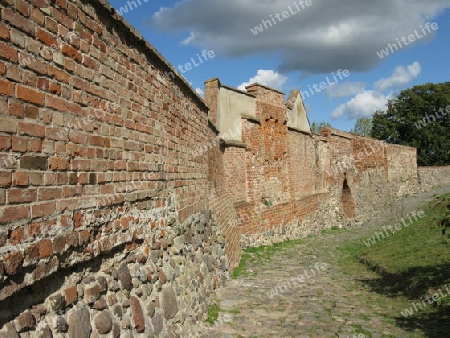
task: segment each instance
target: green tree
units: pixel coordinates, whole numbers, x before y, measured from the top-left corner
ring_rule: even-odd
[[[351,132],[365,137],[369,137],[371,136],[372,124],[372,118],[362,117],[364,118],[358,118],[353,129],[352,128]]]
[[[389,100],[386,112],[378,111],[374,113],[372,124],[372,129],[371,133],[372,137],[392,143],[415,147],[418,149],[418,165],[446,165],[450,164],[450,82],[445,83],[417,85],[412,88],[402,91],[396,98]]]
[[[327,127],[331,127],[331,124],[327,122],[313,122],[310,127],[311,127],[311,131],[314,133],[319,134],[321,130]]]

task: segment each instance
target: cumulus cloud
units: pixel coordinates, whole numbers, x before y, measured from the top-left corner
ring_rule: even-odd
[[[382,78],[374,83],[374,90],[365,90],[355,96],[347,102],[339,106],[332,112],[331,117],[335,119],[343,117],[347,117],[351,119],[362,117],[370,117],[377,110],[385,110],[388,100],[393,98],[395,96],[395,92],[383,93],[385,91],[392,88],[408,84],[411,81],[421,73],[421,67],[419,62],[414,62],[414,63],[405,67],[401,66],[396,67],[391,77],[387,78]]]
[[[261,84],[275,89],[282,90],[282,87],[287,80],[287,76],[278,73],[272,70],[263,70],[261,69],[257,71],[256,76],[252,77],[248,81],[243,83],[238,86],[238,89],[245,90],[245,87],[253,83],[257,82]]]
[[[358,94],[364,91],[365,87],[365,83],[361,82],[347,82],[345,83],[334,83],[327,87],[327,95],[331,98],[344,97]]]
[[[412,64],[405,67],[401,66],[397,66],[392,76],[388,78],[383,78],[376,82],[375,85],[376,90],[383,91],[387,89],[392,87],[401,86],[407,84],[421,73],[421,68],[420,63],[416,61]]]
[[[362,93],[358,94],[349,101],[339,106],[332,112],[331,117],[334,119],[340,118],[346,116],[351,119],[355,118],[364,117],[370,117],[377,110],[384,110],[388,101],[392,97],[386,96],[376,91],[372,90],[367,90]]]
[[[382,61],[375,53],[386,47],[388,43],[395,43],[397,38],[411,34],[427,21],[431,21],[443,10],[450,7],[449,0],[379,0],[370,2],[358,0],[312,0],[312,5],[297,12],[293,0],[260,1],[256,3],[252,0],[185,0],[169,8],[163,7],[147,21],[156,29],[188,35],[180,38],[186,45],[194,45],[215,51],[217,55],[237,57],[259,54],[280,56],[279,72],[301,70],[307,73],[328,73],[340,68],[352,71],[365,71],[371,69]],[[296,13],[280,21],[274,17],[284,11],[290,12],[289,7]],[[435,33],[426,36],[419,41],[411,44],[424,43],[433,38]],[[263,20],[271,20],[271,14],[275,21],[271,28],[266,22],[267,29],[263,26]],[[265,29],[255,35],[252,31],[258,26]]]

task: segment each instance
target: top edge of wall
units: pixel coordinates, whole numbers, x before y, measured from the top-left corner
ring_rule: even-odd
[[[118,22],[133,35],[138,41],[142,43],[149,52],[159,60],[162,66],[175,75],[175,79],[171,80],[172,81],[177,80],[192,96],[202,107],[208,111],[208,107],[203,99],[191,86],[165,58],[162,54],[158,52],[156,48],[152,46],[150,42],[145,39],[132,25],[117,12],[115,8],[111,6],[107,0],[80,0],[95,8],[99,8],[109,13],[111,20]]]

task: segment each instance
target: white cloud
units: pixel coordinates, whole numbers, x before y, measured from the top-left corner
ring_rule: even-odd
[[[402,66],[397,66],[392,76],[388,78],[383,78],[378,81],[374,84],[377,91],[383,91],[389,88],[394,87],[402,86],[407,84],[421,73],[421,67],[420,63],[416,61],[412,64],[406,67]]]
[[[327,87],[327,94],[330,98],[343,97],[354,95],[358,94],[364,91],[365,87],[365,83],[361,82],[348,82],[344,83],[334,83]]]
[[[387,78],[382,78],[374,83],[374,90],[366,90],[358,94],[347,102],[339,106],[332,112],[331,117],[334,119],[345,117],[352,119],[362,117],[370,117],[377,110],[385,110],[389,99],[391,99],[395,96],[395,92],[383,93],[383,92],[392,87],[396,87],[408,84],[411,81],[421,73],[421,68],[420,63],[414,61],[414,63],[405,67],[401,66],[396,67],[391,77]]]
[[[392,97],[383,95],[376,91],[372,90],[367,90],[362,93],[358,94],[349,101],[339,106],[332,112],[331,117],[334,119],[340,118],[346,116],[351,119],[361,117],[370,117],[377,109],[384,110],[388,101]]]
[[[189,33],[181,38],[186,45],[194,45],[215,51],[217,55],[239,57],[258,54],[281,57],[279,71],[284,72],[300,70],[310,73],[328,73],[338,69],[347,69],[351,71],[364,71],[372,69],[382,61],[375,52],[387,47],[387,43],[396,43],[396,38],[406,37],[428,21],[431,21],[446,8],[450,8],[449,0],[379,0],[370,2],[358,0],[313,0],[312,5],[280,21],[275,19],[276,14],[291,9],[297,11],[292,0],[261,1],[257,3],[252,0],[184,0],[169,8],[161,8],[149,21],[153,28],[182,34]],[[270,20],[272,15],[276,23],[261,32],[256,35],[251,31],[257,26],[263,25],[262,20]],[[430,41],[436,33],[428,34],[416,42],[405,48]]]
[[[196,88],[195,89],[195,90],[199,96],[204,97],[204,90],[199,87],[198,87]]]
[[[287,80],[287,76],[278,73],[271,70],[263,70],[261,69],[257,71],[257,75],[251,78],[246,82],[243,83],[238,86],[238,89],[245,90],[245,87],[256,82],[263,85],[270,87],[274,89],[282,90],[282,87]]]

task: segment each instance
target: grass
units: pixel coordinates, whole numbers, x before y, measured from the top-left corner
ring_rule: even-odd
[[[358,334],[362,334],[365,338],[371,338],[372,336],[372,335],[369,331],[365,330],[360,326],[362,325],[356,324],[351,324],[352,327],[356,330],[354,336],[358,337]]]
[[[438,224],[448,213],[447,207],[450,203],[450,193],[436,198],[422,209],[425,213],[424,217],[420,218],[409,226],[403,228],[394,234],[373,244],[369,247],[356,244],[350,248],[357,257],[385,276],[391,279],[397,279],[396,283],[400,289],[410,290],[410,295],[414,297],[424,294],[428,290],[450,282],[450,246],[448,240],[448,235],[443,235]]]
[[[236,315],[240,313],[241,312],[237,309],[226,310],[222,310],[218,304],[214,303],[215,304],[210,305],[207,312],[207,317],[206,322],[212,325],[217,321],[221,312],[229,313],[232,314]]]
[[[445,194],[434,198],[431,202],[421,208],[425,213],[424,217],[419,219],[395,233],[367,247],[363,242],[367,237],[357,241],[353,241],[340,248],[340,256],[339,263],[348,274],[356,276],[359,269],[358,262],[362,262],[377,273],[380,277],[361,280],[374,291],[385,297],[377,297],[380,302],[392,303],[394,297],[407,308],[425,296],[429,296],[440,289],[446,294],[445,284],[450,283],[450,236],[442,234],[442,227],[438,226],[441,221],[450,214],[450,194]],[[395,323],[413,333],[419,330],[425,333],[427,337],[442,337],[444,333],[450,332],[450,295],[446,295],[436,302],[406,319],[398,313],[394,318]],[[382,231],[382,226],[377,230]]]
[[[219,314],[221,310],[218,304],[212,304],[208,309],[206,322],[212,325],[213,324],[216,322],[219,316]]]
[[[322,230],[321,234],[335,234],[341,232],[346,230],[344,228],[340,228],[336,226],[332,226],[331,228],[324,230]]]
[[[248,269],[249,264],[255,265],[259,265],[270,259],[275,253],[278,253],[302,243],[303,239],[294,240],[278,243],[268,246],[264,246],[247,248],[242,254],[241,259],[238,266],[232,271],[232,278],[236,279],[239,277],[246,277],[250,276],[250,272]]]

